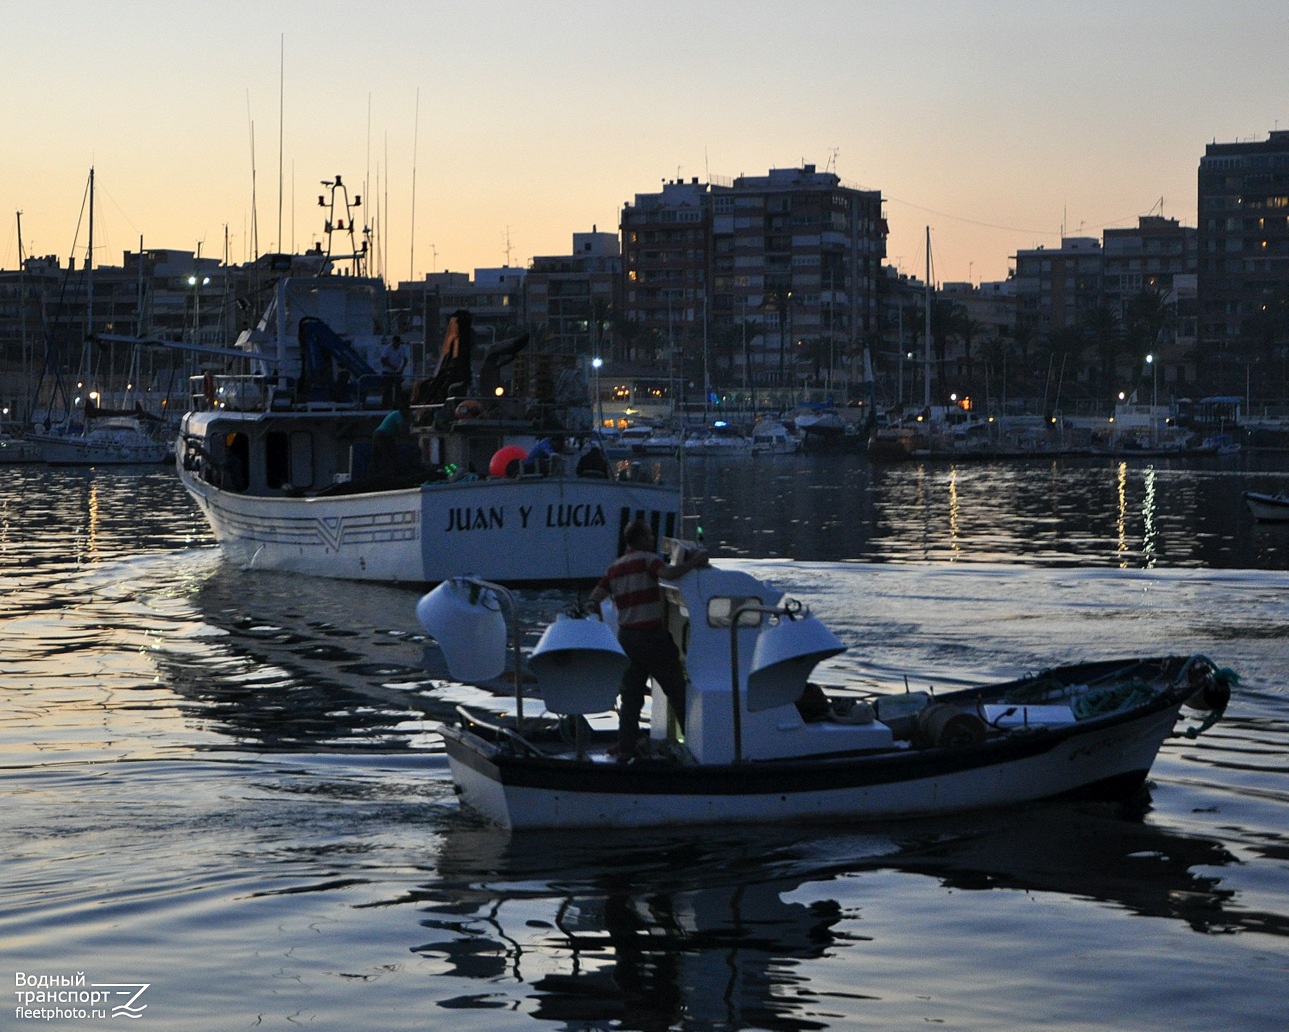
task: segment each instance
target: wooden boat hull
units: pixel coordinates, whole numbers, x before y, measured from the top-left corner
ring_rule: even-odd
[[[687,764],[666,760],[645,760],[623,765],[592,751],[582,760],[532,754],[514,747],[510,738],[467,726],[443,728],[450,766],[463,804],[510,828],[635,827],[742,822],[866,821],[926,816],[1075,796],[1118,796],[1144,781],[1162,744],[1171,735],[1186,693],[1169,691],[1137,709],[1060,726],[1036,727],[995,740],[957,747],[904,749],[800,759],[718,764]],[[945,700],[962,702],[970,693],[951,693]]]

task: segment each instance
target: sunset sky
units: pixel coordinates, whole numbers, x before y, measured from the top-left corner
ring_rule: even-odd
[[[886,198],[889,262],[920,276],[924,265],[924,227],[931,226],[936,281],[1002,279],[1017,249],[1058,245],[1062,234],[1092,236],[1158,212],[1195,226],[1197,166],[1207,143],[1259,139],[1289,123],[1289,10],[1282,0],[1019,0],[871,2],[859,0],[463,3],[234,0],[208,4],[15,0],[5,5],[0,173],[0,268],[18,267],[18,210],[25,254],[84,257],[88,237],[82,210],[89,167],[96,167],[95,262],[119,265],[126,249],[175,248],[243,262],[259,251],[305,249],[319,236],[319,182],[338,174],[364,197],[365,218],[379,226],[380,269],[393,282],[440,270],[527,264],[534,256],[569,253],[573,232],[616,230],[623,204],[675,177],[724,178],[811,163]]]

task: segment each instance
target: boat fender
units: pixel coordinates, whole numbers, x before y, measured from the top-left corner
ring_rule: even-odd
[[[215,406],[217,397],[215,376],[212,373],[206,372],[203,377],[203,392],[207,405],[213,408]]]
[[[1232,685],[1239,682],[1238,674],[1228,669],[1216,669],[1211,662],[1201,657],[1189,664],[1186,674],[1187,683],[1193,690],[1184,703],[1190,709],[1202,711],[1224,711],[1230,700]]]
[[[975,745],[984,741],[986,734],[986,725],[978,714],[962,710],[948,703],[933,703],[918,713],[913,741],[914,745],[921,748],[951,748]]]
[[[483,413],[482,405],[478,401],[470,400],[460,402],[456,407],[455,412],[456,419],[472,419],[480,417]]]

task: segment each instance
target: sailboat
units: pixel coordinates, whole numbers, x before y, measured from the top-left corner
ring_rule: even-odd
[[[160,422],[149,418],[140,406],[125,410],[100,408],[97,403],[99,393],[91,389],[83,397],[74,397],[61,425],[47,420],[44,429],[26,434],[26,441],[37,449],[42,460],[51,465],[103,465],[156,464],[167,460],[172,454],[172,443],[163,433]],[[85,271],[86,295],[86,335],[82,353],[80,383],[91,383],[94,373],[93,245],[94,215],[94,170],[91,166],[88,185],[89,230]]]

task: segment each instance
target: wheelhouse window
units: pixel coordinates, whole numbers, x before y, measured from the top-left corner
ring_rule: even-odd
[[[729,596],[709,598],[707,610],[708,626],[716,628],[730,628],[735,613],[742,606],[760,606],[764,604],[758,596]],[[747,610],[740,614],[738,620],[738,627],[757,627],[761,625],[764,614],[757,610]]]

